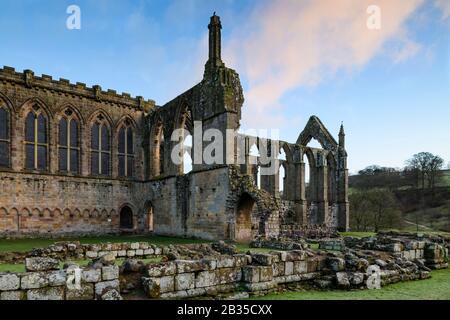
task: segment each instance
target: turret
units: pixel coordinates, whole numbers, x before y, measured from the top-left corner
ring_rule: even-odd
[[[339,136],[339,146],[340,148],[345,149],[345,135],[344,126],[342,122],[340,129]]]
[[[205,73],[209,73],[213,71],[218,67],[225,66],[221,59],[221,31],[222,27],[220,17],[214,12],[213,16],[210,19],[210,24],[208,25],[209,33],[209,58],[205,66]]]

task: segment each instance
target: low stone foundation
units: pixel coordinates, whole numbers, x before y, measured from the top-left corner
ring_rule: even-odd
[[[251,244],[259,248],[267,247],[280,249],[262,253],[250,252],[238,254],[235,246],[224,243],[156,246],[145,242],[90,245],[82,245],[78,243],[60,242],[43,249],[36,249],[24,254],[27,273],[0,273],[0,299],[60,299],[121,299],[121,295],[131,294],[138,298],[146,298],[139,295],[141,288],[149,299],[195,298],[208,296],[218,299],[233,297],[244,298],[253,295],[263,295],[292,288],[341,289],[367,289],[368,278],[373,279],[373,270],[377,270],[377,276],[382,286],[396,282],[430,278],[431,269],[448,268],[448,240],[441,238],[418,238],[414,235],[380,234],[375,237],[362,238],[326,239],[319,241],[321,249],[313,251],[305,242],[285,239],[271,240],[258,240]],[[67,286],[70,263],[62,269],[58,269],[60,262],[75,258],[92,259],[88,267],[81,268],[82,276],[81,289],[74,291]],[[156,264],[145,264],[141,259],[160,256],[163,262]],[[116,258],[125,258],[122,267],[116,266]]]
[[[69,268],[74,266],[73,264],[69,265],[62,269],[58,269],[59,261],[49,258],[27,258],[26,263],[27,272],[21,273],[0,273],[0,300],[91,300],[95,299],[108,300],[116,300],[121,299],[119,283],[119,267],[115,265],[99,264],[89,267],[81,268],[81,280],[80,287],[76,288],[67,284],[70,275]]]

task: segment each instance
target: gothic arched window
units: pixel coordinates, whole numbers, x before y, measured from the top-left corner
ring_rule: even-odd
[[[111,154],[110,145],[110,132],[105,118],[101,115],[99,115],[92,126],[91,135],[91,173],[94,175],[110,175],[110,158]]]
[[[133,131],[129,120],[128,119],[120,129],[118,136],[118,168],[119,176],[124,177],[132,177],[134,170],[134,158]]]
[[[9,113],[6,107],[0,105],[0,167],[10,167],[10,126]]]
[[[72,110],[69,109],[64,112],[64,114],[59,123],[59,139],[58,143],[59,161],[59,170],[62,172],[66,172],[75,174],[79,173],[80,146],[79,143],[79,127],[77,119],[75,118]]]
[[[25,121],[25,165],[26,169],[35,170],[48,170],[48,138],[47,119],[42,110],[39,106],[34,106],[32,110],[28,114]]]

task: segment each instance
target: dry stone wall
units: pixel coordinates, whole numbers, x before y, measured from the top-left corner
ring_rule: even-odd
[[[68,269],[71,265],[59,270],[59,261],[49,258],[39,258],[27,258],[26,263],[27,272],[21,273],[0,273],[0,300],[92,300],[96,299],[109,300],[115,300],[120,299],[119,267],[114,265],[98,265],[94,267],[87,267],[81,268],[81,282],[79,287],[73,287],[67,284],[70,276]]]

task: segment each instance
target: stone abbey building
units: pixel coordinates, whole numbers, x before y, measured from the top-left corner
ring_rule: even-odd
[[[152,231],[156,234],[247,241],[258,235],[269,237],[323,228],[347,230],[349,222],[347,156],[345,149],[345,135],[342,127],[338,143],[317,117],[312,117],[295,143],[276,141],[287,157],[279,161],[277,155],[270,155],[285,171],[283,192],[280,192],[279,174],[257,176],[262,163],[249,154],[254,145],[263,153],[262,140],[244,136],[244,147],[239,150],[245,155],[245,164],[193,164],[191,173],[183,174],[183,164],[171,162],[171,151],[176,143],[171,139],[174,129],[184,129],[194,135],[194,122],[201,121],[203,131],[213,128],[225,133],[227,129],[239,130],[244,97],[238,74],[234,70],[227,68],[221,58],[221,21],[215,14],[209,24],[209,55],[202,82],[160,107],[153,101],[110,90],[104,91],[100,86],[88,87],[82,83],[72,83],[64,79],[55,80],[49,75],[36,76],[30,69],[20,73],[9,67],[0,68],[0,236],[56,236],[126,232],[143,233]],[[228,148],[226,143],[223,153],[236,159],[237,147]],[[307,147],[313,137],[323,146],[319,149]],[[305,180],[305,168],[309,164],[309,184]],[[275,141],[263,141],[269,145]]]

